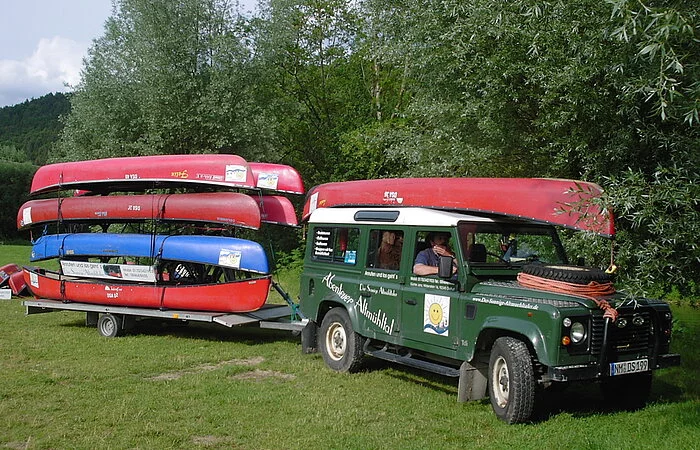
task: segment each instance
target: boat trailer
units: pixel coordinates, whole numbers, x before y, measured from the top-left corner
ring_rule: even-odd
[[[249,326],[256,325],[260,328],[301,332],[309,321],[298,310],[297,306],[277,282],[271,284],[288,304],[266,304],[260,309],[244,313],[233,313],[179,310],[167,310],[93,304],[45,299],[26,300],[22,303],[26,308],[26,314],[30,315],[58,311],[67,311],[86,312],[86,326],[96,326],[100,334],[106,337],[116,337],[133,328],[137,318],[153,318],[187,322],[201,322],[218,324],[231,328],[237,326]]]

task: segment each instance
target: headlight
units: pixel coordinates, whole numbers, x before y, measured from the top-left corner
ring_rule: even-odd
[[[586,336],[586,332],[585,328],[583,324],[579,322],[574,322],[571,327],[570,332],[570,336],[573,343],[577,344],[584,340]]]

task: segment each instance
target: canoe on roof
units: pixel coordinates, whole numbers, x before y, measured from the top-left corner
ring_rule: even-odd
[[[527,219],[575,229],[590,231],[608,237],[615,234],[612,213],[603,208],[597,200],[603,192],[599,185],[587,182],[559,179],[525,178],[396,178],[328,183],[314,187],[307,194],[302,220],[306,220],[315,209],[346,206],[351,207],[423,207],[436,209],[500,215]]]

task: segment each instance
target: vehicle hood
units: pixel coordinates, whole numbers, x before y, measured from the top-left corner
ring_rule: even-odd
[[[586,297],[559,293],[525,287],[521,286],[517,281],[485,281],[476,284],[470,292],[475,295],[482,295],[490,297],[501,298],[505,300],[512,301],[540,304],[548,304],[557,307],[572,307],[583,306],[590,309],[594,309],[598,307],[596,303],[591,299]],[[623,294],[617,293],[611,296],[598,297],[609,302],[614,307],[621,305],[624,301],[625,297]]]

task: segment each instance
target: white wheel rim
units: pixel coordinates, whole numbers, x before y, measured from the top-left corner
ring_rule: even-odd
[[[502,408],[505,408],[508,402],[509,396],[509,372],[507,363],[503,357],[499,355],[494,365],[494,369],[492,373],[492,380],[493,392],[497,405]]]
[[[115,326],[112,320],[104,320],[102,323],[102,330],[104,335],[110,335],[113,333]]]
[[[347,336],[344,328],[339,322],[334,322],[329,327],[326,334],[326,347],[328,356],[334,361],[338,361],[342,359],[346,352],[347,346]]]

